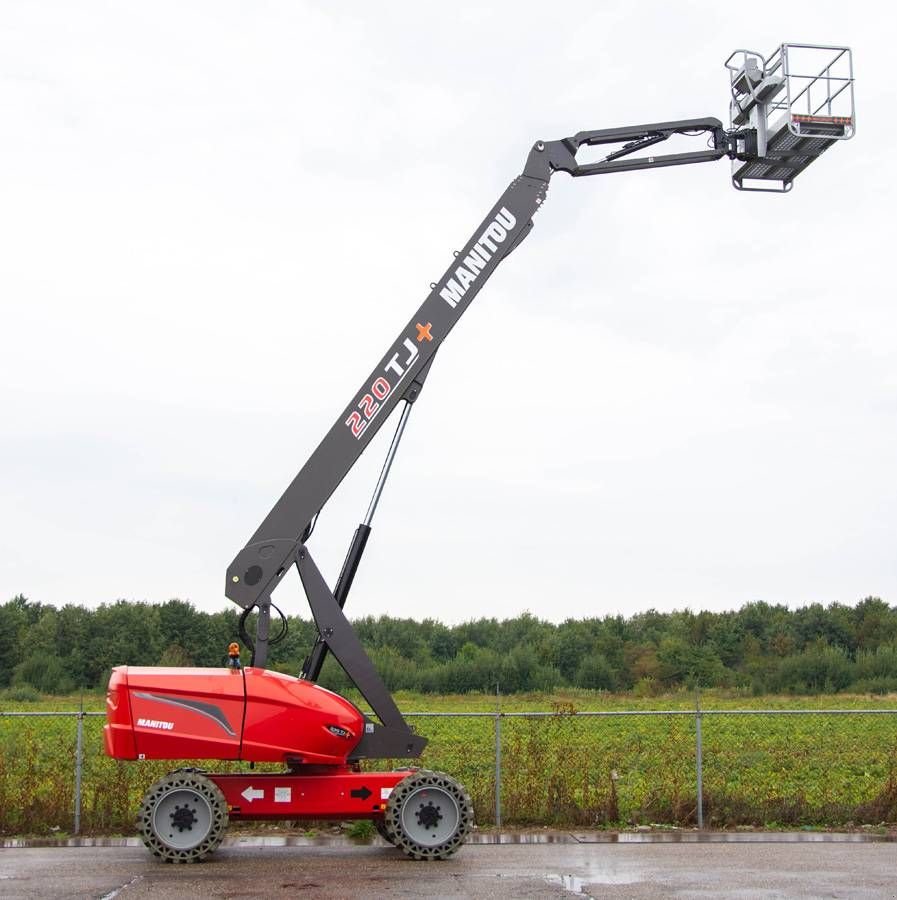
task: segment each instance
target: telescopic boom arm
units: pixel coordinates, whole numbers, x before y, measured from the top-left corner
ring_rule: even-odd
[[[551,174],[560,170],[575,177],[716,160],[728,155],[730,142],[718,119],[707,118],[586,132],[561,140],[534,144],[522,174],[511,183],[404,328],[277,503],[227,569],[226,596],[244,608],[252,607],[271,592],[284,571],[295,562],[296,552],[315,517],[400,400],[413,404],[420,392],[436,350],[503,259],[530,233],[532,218],[545,199]],[[630,154],[678,134],[710,133],[713,150],[630,159]],[[578,165],[575,154],[581,146],[630,142],[598,163]]]
[[[751,146],[748,131],[725,131],[717,118],[706,118],[577,133],[570,138],[533,144],[522,174],[513,180],[490,211],[403,329],[277,503],[227,569],[225,595],[245,609],[240,628],[248,612],[257,607],[258,619],[254,641],[242,630],[243,638],[252,645],[254,665],[266,665],[271,594],[290,565],[296,564],[320,635],[302,675],[315,681],[328,650],[333,653],[388,729],[393,726],[404,736],[410,733],[341,610],[370,530],[370,521],[411,408],[421,392],[436,351],[493,272],[530,232],[533,217],[546,198],[550,178],[558,170],[576,177],[711,161],[725,156],[742,158]],[[357,530],[333,594],[329,591],[306,547],[315,518],[387,418],[402,400],[406,405],[366,519]],[[653,156],[633,155],[676,135],[708,134],[709,150]],[[622,144],[598,163],[578,164],[575,155],[582,146]]]

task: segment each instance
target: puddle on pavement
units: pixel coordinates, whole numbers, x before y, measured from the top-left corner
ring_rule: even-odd
[[[551,874],[543,877],[548,884],[560,886],[566,891],[584,896],[591,896],[587,891],[587,887],[635,884],[640,880],[634,876],[604,870],[591,870],[586,878],[570,874]]]
[[[581,878],[571,875],[549,875],[545,877],[545,881],[550,884],[559,886],[568,892],[581,895],[585,895],[585,884]]]

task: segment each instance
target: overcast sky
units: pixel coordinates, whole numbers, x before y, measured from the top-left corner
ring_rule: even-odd
[[[726,56],[737,47],[770,51],[783,40],[850,44],[856,57],[858,133],[799,176],[790,195],[741,194],[730,187],[728,162],[576,180],[558,174],[528,242],[501,266],[442,349],[406,432],[347,611],[457,620],[529,612],[552,620],[659,608],[729,609],[757,599],[775,603],[854,602],[871,593],[897,603],[897,311],[895,305],[893,6],[875,3],[787,3],[770,10],[706,2],[444,4],[253,2],[51,3],[0,0],[0,328],[0,601],[18,593],[53,604],[188,598],[206,610],[222,608],[225,569],[511,179],[520,173],[531,143],[590,129],[727,114]],[[354,528],[364,514],[392,429],[387,425],[326,507],[311,545],[324,574],[334,579]],[[286,612],[308,612],[295,575],[275,595]]]

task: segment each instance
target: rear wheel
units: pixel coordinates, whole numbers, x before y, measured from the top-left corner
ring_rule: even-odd
[[[420,770],[397,783],[390,796],[383,824],[392,835],[391,842],[412,858],[418,860],[447,859],[459,849],[473,824],[473,809],[470,797],[462,785],[445,773]]]
[[[144,796],[137,822],[139,832],[144,843],[156,857],[166,862],[189,863],[201,861],[220,844],[228,823],[227,805],[224,796],[215,783],[205,776],[192,770],[179,770],[164,777],[151,786]]]

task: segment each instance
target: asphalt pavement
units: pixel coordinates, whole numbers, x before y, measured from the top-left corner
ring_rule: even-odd
[[[397,897],[464,898],[557,898],[568,897],[623,898],[897,898],[897,846],[894,842],[826,839],[802,840],[800,835],[751,835],[732,843],[701,834],[700,840],[671,839],[611,842],[604,836],[562,834],[515,839],[515,843],[472,843],[447,862],[413,862],[378,839],[364,845],[344,839],[310,841],[230,838],[206,863],[176,866],[158,863],[135,841],[100,842],[116,846],[33,847],[11,844],[0,850],[0,898],[93,898],[99,900],[151,898],[274,898],[302,896],[320,898]]]

